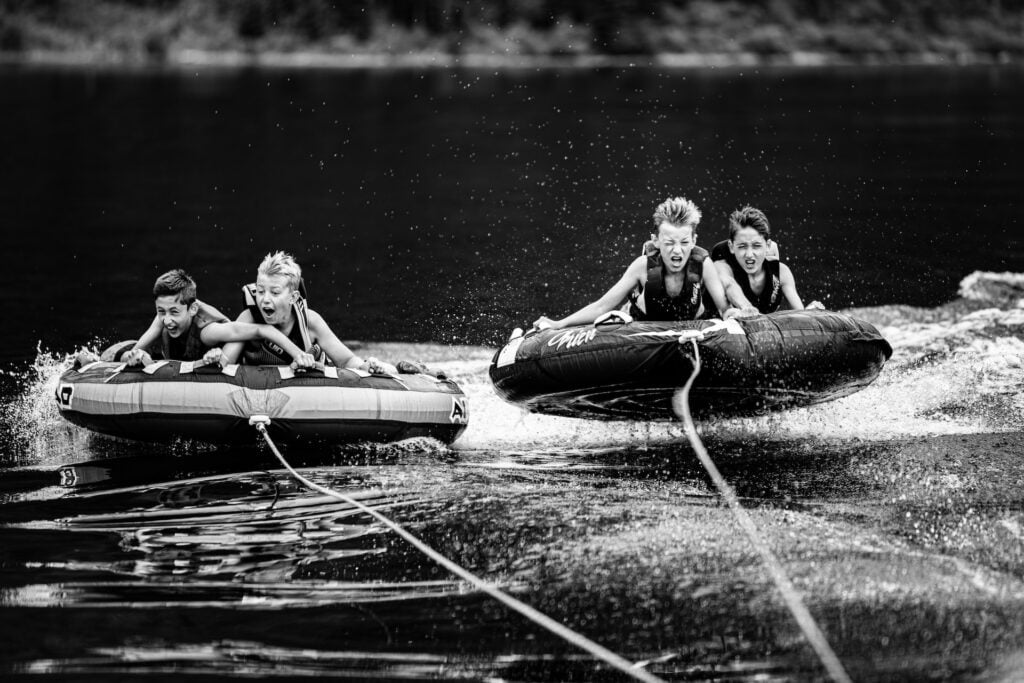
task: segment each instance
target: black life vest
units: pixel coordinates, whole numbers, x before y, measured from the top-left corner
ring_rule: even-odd
[[[645,287],[634,292],[631,298],[630,315],[636,320],[678,321],[695,319],[700,309],[704,262],[708,255],[707,251],[694,245],[684,267],[684,283],[678,296],[672,297],[667,294],[664,278],[664,265],[659,251],[647,249],[647,282]],[[643,293],[646,312],[641,310],[637,304],[637,298]]]
[[[246,341],[243,351],[243,363],[251,365],[273,365],[290,364],[293,359],[284,349],[269,340],[258,339]],[[305,298],[300,294],[293,306],[294,325],[287,338],[303,350],[313,355],[316,360],[322,362],[325,354],[320,347],[312,342],[308,329],[307,306]],[[247,308],[255,323],[260,324],[266,322],[256,302],[256,285],[253,283],[242,287]],[[304,290],[300,285],[300,292]]]
[[[751,287],[748,274],[739,263],[737,257],[729,250],[729,241],[722,241],[715,245],[710,255],[713,261],[725,261],[729,265],[735,280],[750,303],[756,307],[760,313],[765,314],[777,311],[780,307],[783,297],[781,286],[780,261],[776,260],[764,260],[763,265],[766,275],[765,285],[760,294],[755,294]]]

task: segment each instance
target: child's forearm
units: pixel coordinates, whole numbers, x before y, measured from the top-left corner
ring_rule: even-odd
[[[558,321],[560,327],[564,327],[587,324],[591,323],[601,315],[616,307],[608,304],[602,299],[591,303],[575,312]]]
[[[221,361],[222,364],[233,364],[237,362],[244,348],[244,342],[228,342],[223,345]]]
[[[257,332],[261,338],[274,343],[279,346],[294,359],[298,359],[304,351],[276,328],[270,325],[262,324],[256,325]]]
[[[161,337],[162,325],[159,316],[156,316],[150,326],[143,334],[138,341],[136,341],[131,350],[147,348]]]
[[[742,288],[734,281],[723,282],[726,297],[725,308],[720,310],[723,312],[731,306],[741,309],[754,308],[743,293]]]

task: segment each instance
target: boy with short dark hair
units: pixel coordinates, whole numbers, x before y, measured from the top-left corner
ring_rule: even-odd
[[[779,260],[778,248],[771,238],[771,227],[764,212],[751,206],[746,206],[733,212],[729,217],[730,239],[717,243],[710,253],[731,304],[744,309],[751,307],[761,314],[767,314],[779,310],[783,302],[787,303],[790,309],[801,310],[805,308],[796,290],[795,279],[790,268]],[[821,303],[814,301],[807,308],[824,308]]]

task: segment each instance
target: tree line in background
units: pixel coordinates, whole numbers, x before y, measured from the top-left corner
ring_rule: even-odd
[[[854,55],[980,53],[1016,57],[1024,54],[1024,0],[856,0],[485,0],[147,0],[0,0],[0,50],[14,52],[32,49],[137,51],[155,58],[175,48],[273,50],[315,49],[319,51],[396,54],[426,52],[514,55],[635,55],[673,53],[754,53],[763,55],[820,52]]]

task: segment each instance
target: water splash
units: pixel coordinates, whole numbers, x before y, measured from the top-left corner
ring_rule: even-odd
[[[88,438],[88,433],[74,427],[61,419],[54,396],[60,375],[68,369],[72,360],[71,356],[46,350],[40,347],[31,365],[24,369],[11,369],[3,372],[14,381],[15,389],[0,407],[2,415],[2,440],[5,445],[0,451],[0,461],[42,461],[59,460],[83,445]]]

